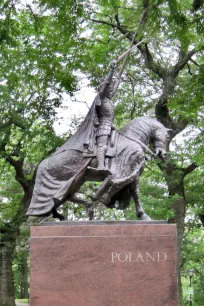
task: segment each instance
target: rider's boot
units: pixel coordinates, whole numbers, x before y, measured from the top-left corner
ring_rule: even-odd
[[[105,167],[105,150],[104,146],[99,146],[97,150],[97,157],[98,165],[97,170],[103,170],[107,169]]]
[[[112,174],[105,166],[105,154],[107,150],[107,145],[108,137],[107,135],[103,135],[99,137],[97,137],[97,151],[96,156],[98,164],[97,168],[88,167],[88,169],[92,171],[93,173],[101,175],[104,177],[108,177],[107,176]]]
[[[105,167],[105,153],[107,149],[106,146],[102,145],[99,145],[97,151],[96,158],[97,156],[98,165],[96,169],[96,171],[99,171],[101,173],[107,174],[107,175],[112,173]]]
[[[107,150],[108,136],[109,135],[102,135],[97,137],[97,151],[96,158],[97,156],[98,165],[97,170],[108,170],[105,166],[105,155]]]

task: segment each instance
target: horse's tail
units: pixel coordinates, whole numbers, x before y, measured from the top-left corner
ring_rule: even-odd
[[[130,204],[131,194],[130,185],[127,185],[112,197],[109,204],[105,206],[107,206],[109,208],[116,208],[122,210],[126,209],[129,205]]]

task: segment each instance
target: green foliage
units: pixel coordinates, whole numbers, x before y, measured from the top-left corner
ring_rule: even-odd
[[[21,289],[25,284],[22,282],[25,281],[22,277],[23,263],[23,256],[27,262],[27,263],[29,266],[29,259],[30,261],[28,254],[29,256],[28,250],[25,251],[16,253],[16,255],[13,264],[14,278],[15,290],[15,294],[16,298],[21,298]],[[28,273],[26,270],[27,274],[27,282],[29,282],[29,273],[28,275],[29,269],[30,267],[28,266]],[[19,301],[20,303],[20,300]]]
[[[151,216],[153,220],[166,220],[170,219],[174,217],[174,212],[171,207],[174,202],[178,199],[178,195],[176,195],[169,197],[167,185],[164,178],[155,163],[150,162],[152,163],[148,163],[142,176],[140,181],[141,185],[140,189],[141,191],[141,199],[145,209],[146,213]],[[135,220],[135,204],[132,202],[130,207],[126,211],[125,216],[126,214],[126,219]]]
[[[183,290],[184,294],[184,301],[187,303],[189,299],[189,295],[187,293],[189,286],[189,278],[188,273],[189,269],[193,269],[194,273],[192,279],[192,286],[194,290],[193,300],[193,304],[197,306],[201,306],[203,304],[204,296],[203,290],[204,272],[203,268],[204,260],[204,256],[203,252],[204,246],[204,242],[203,244],[204,239],[203,230],[198,226],[196,226],[195,220],[189,219],[186,225],[185,239],[183,243],[183,263],[182,267],[183,281],[184,286]]]
[[[28,302],[28,299],[16,299],[16,302],[26,304],[28,304],[29,300]]]
[[[63,143],[64,139],[56,136],[53,127],[56,117],[56,108],[61,107],[65,93],[73,97],[81,87],[79,77],[82,72],[89,79],[92,86],[96,88],[106,74],[112,61],[130,47],[130,41],[126,38],[137,30],[137,39],[146,38],[154,63],[149,68],[143,49],[133,51],[129,59],[124,73],[122,77],[123,81],[114,99],[116,106],[115,112],[116,116],[115,122],[116,128],[122,128],[129,120],[142,115],[154,115],[156,104],[164,86],[163,80],[151,68],[159,66],[165,69],[172,69],[180,57],[192,49],[203,50],[203,36],[202,9],[194,6],[193,1],[150,0],[146,17],[141,20],[144,10],[144,0],[101,0],[96,2],[90,1],[62,0],[39,0],[27,5],[13,1],[1,1],[0,6],[0,178],[0,228],[11,228],[19,231],[25,213],[22,209],[25,191],[18,182],[14,168],[8,161],[10,156],[15,161],[22,161],[25,178],[31,183],[34,178],[37,165]],[[183,170],[193,162],[197,162],[198,168],[186,176],[184,182],[185,196],[188,203],[183,244],[183,263],[182,267],[184,292],[188,285],[186,270],[194,267],[195,273],[193,284],[195,288],[194,305],[201,306],[204,300],[202,291],[203,281],[202,233],[199,215],[204,216],[203,199],[204,194],[203,185],[203,97],[204,61],[202,52],[197,52],[182,69],[177,77],[175,91],[167,98],[170,114],[178,128],[185,122],[188,127],[185,134],[181,136],[182,141],[172,142],[171,160],[174,168],[174,176],[163,175],[155,163],[148,163],[141,180],[141,197],[146,211],[155,219],[171,219],[175,216],[171,206],[181,196],[176,192],[172,195],[168,189],[168,183],[177,188],[183,181]],[[134,203],[124,213],[107,209],[100,205],[96,210],[96,218],[105,220],[136,219]],[[83,206],[68,203],[63,209],[69,219],[81,220],[86,218],[86,212]],[[99,183],[88,183],[80,189],[85,199],[90,199]],[[20,281],[19,263],[22,254],[18,251],[14,264],[16,290],[19,295]],[[22,241],[26,242],[29,232],[24,228],[20,231],[17,250],[21,249]],[[118,25],[123,28],[124,35],[117,29]],[[184,293],[185,302],[188,298]]]

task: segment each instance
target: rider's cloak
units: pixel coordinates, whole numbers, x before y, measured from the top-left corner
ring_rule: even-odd
[[[97,108],[100,107],[104,100],[104,99],[112,97],[112,93],[110,92],[112,88],[117,81],[117,79],[113,80],[113,78],[116,66],[113,65],[107,76],[101,84],[98,94],[96,96],[88,113],[84,120],[79,127],[76,133],[63,145],[53,154],[58,154],[65,150],[72,149],[90,153],[94,151],[95,144],[96,138],[96,132],[99,125],[99,120],[97,112]]]
[[[82,152],[87,152],[85,151],[93,152],[95,144],[95,138],[96,132],[99,122],[97,114],[97,108],[101,103],[99,96],[97,95],[94,100],[90,109],[88,113],[83,121],[74,135],[65,142],[54,154],[55,155],[60,153],[63,151],[70,149],[78,150]]]
[[[41,162],[37,171],[36,180],[30,205],[26,215],[39,216],[48,214],[59,201],[63,201],[66,195],[66,191],[71,189],[69,187],[73,185],[77,187],[76,181],[80,179],[85,171],[87,166],[91,159],[91,157],[86,159],[85,164],[81,152],[93,152],[95,143],[95,136],[98,120],[96,108],[100,104],[100,100],[97,94],[93,102],[91,107],[87,115],[75,134],[70,138],[54,153],[49,157]],[[70,164],[73,166],[71,168],[66,165]],[[57,203],[52,199],[56,199]]]
[[[91,157],[86,158],[85,162],[81,152],[92,153],[94,150],[96,139],[96,133],[99,122],[97,113],[97,109],[101,104],[103,100],[109,93],[110,87],[112,83],[114,72],[116,67],[113,65],[108,75],[102,83],[98,93],[94,100],[90,109],[87,115],[75,134],[64,143],[53,155],[41,162],[38,168],[33,194],[29,208],[26,215],[32,215],[36,216],[48,214],[54,206],[59,206],[66,198],[69,189],[69,194],[73,194],[78,188],[84,173],[91,159]]]

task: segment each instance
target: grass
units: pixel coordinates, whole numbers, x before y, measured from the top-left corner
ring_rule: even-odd
[[[16,303],[17,302],[24,304],[28,304],[28,299],[16,299]]]

